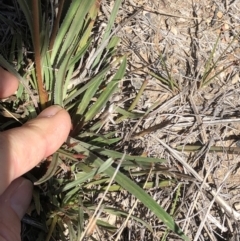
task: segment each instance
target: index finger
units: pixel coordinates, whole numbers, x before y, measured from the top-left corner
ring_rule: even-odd
[[[0,98],[6,98],[11,95],[17,90],[19,83],[18,79],[13,75],[7,71],[0,67]]]

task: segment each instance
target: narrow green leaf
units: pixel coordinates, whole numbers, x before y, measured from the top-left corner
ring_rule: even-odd
[[[98,226],[100,226],[105,230],[109,232],[115,233],[118,229],[116,226],[109,224],[109,223],[102,220],[98,219],[96,223],[97,223]]]
[[[111,145],[120,141],[121,139],[122,141],[122,137],[108,139],[100,137],[97,138],[89,141],[89,144],[93,144],[100,143],[100,144],[105,146],[106,145]]]
[[[63,192],[68,190],[81,184],[89,179],[93,178],[96,175],[103,172],[110,167],[113,162],[113,160],[111,159],[109,159],[103,163],[104,164],[98,167],[98,168],[93,170],[90,172],[85,174],[80,178],[67,184],[62,188],[59,191]]]
[[[88,13],[89,15],[89,11],[93,4],[96,0],[90,0],[86,1],[82,1],[82,2],[79,6],[79,7],[75,15],[72,19],[72,22],[65,37],[64,42],[61,48],[60,52],[58,56],[58,62],[61,61],[62,57],[64,60],[65,54],[70,50],[68,49],[72,47],[72,42],[74,42],[76,38],[77,39],[82,39],[80,38],[80,34],[82,35],[85,17]],[[79,43],[81,40],[78,41],[78,42]]]
[[[82,58],[88,49],[90,45],[91,41],[89,41],[91,40],[87,41],[85,45],[80,48],[82,49],[78,49],[76,53],[71,59],[69,65],[72,66],[81,59],[81,56]]]
[[[58,217],[56,214],[53,218],[52,220],[51,218],[51,223],[50,227],[48,231],[47,238],[46,236],[45,241],[50,241],[51,238],[54,231],[56,225],[58,221]]]
[[[86,90],[87,90],[92,87],[91,86],[95,84],[95,82],[102,82],[104,77],[109,70],[115,65],[122,61],[122,58],[124,57],[120,57],[111,64],[110,64],[107,66],[102,70],[87,83],[86,83],[78,90],[71,94],[69,94],[69,97],[64,101],[64,105],[66,105],[77,97]],[[88,95],[86,100],[83,99],[81,103],[81,105],[86,105],[87,107],[89,102],[88,97],[89,99]],[[86,101],[87,103],[83,102]]]
[[[64,19],[58,31],[54,44],[54,46],[51,53],[51,60],[52,66],[54,62],[57,54],[58,53],[63,40],[72,22],[74,16],[79,8],[80,4],[84,1],[82,0],[78,0],[80,1],[73,0],[75,1],[72,1],[70,6]]]
[[[17,39],[17,65],[16,69],[19,70],[21,67],[23,63],[23,54],[22,47],[23,45],[22,36],[19,34],[16,35]]]
[[[64,59],[60,67],[59,65],[59,69],[56,73],[55,71],[55,78],[54,97],[54,104],[59,104],[57,105],[63,106],[63,97],[67,94],[62,92],[67,89],[64,88],[64,85],[66,74],[68,70],[70,60],[73,53],[76,49],[77,46],[75,42],[75,46],[70,49],[68,53],[69,54],[66,54]]]
[[[187,241],[189,240],[189,238],[185,236],[181,229],[180,229],[174,221],[172,217],[154,200],[140,187],[134,182],[125,175],[123,174],[119,171],[116,176],[115,179],[116,182],[133,195],[140,201],[148,208],[159,218],[160,218],[169,229],[173,231],[182,238]],[[73,148],[78,152],[82,152],[83,150],[90,155],[95,156],[95,160],[94,164],[96,167],[100,167],[105,163],[101,159],[96,156],[87,149],[80,145],[80,141],[79,144],[74,146]],[[114,167],[110,167],[104,171],[109,177],[113,176],[115,171]],[[74,144],[75,143],[79,142],[72,138],[72,140],[74,140]]]
[[[51,57],[52,63],[54,62],[57,52],[59,52],[59,55],[57,57],[57,62],[61,61],[64,59],[65,55],[69,50],[70,47],[71,49],[71,43],[74,42],[77,37],[81,37],[77,35],[79,35],[83,25],[85,17],[88,12],[90,8],[96,0],[90,0],[86,1],[82,0],[74,0],[71,5],[62,24],[61,25],[57,35],[55,41],[53,48]],[[64,43],[62,43],[62,42],[64,38]],[[61,49],[60,51],[60,47],[61,45]]]
[[[62,99],[64,102],[64,98],[65,99],[67,95],[69,82],[72,77],[74,70],[75,67],[74,64],[72,66],[71,63],[69,63],[67,74],[65,78],[63,90],[63,94]]]
[[[92,31],[96,18],[98,14],[100,5],[98,1],[94,1],[96,2],[94,3],[89,11],[83,27],[85,30],[83,34],[79,43],[78,51],[82,49],[82,47],[86,45],[87,41],[88,42],[91,35]]]
[[[33,35],[33,18],[31,8],[31,2],[33,1],[25,0],[18,0],[19,5],[24,14],[28,24],[32,37]]]
[[[138,92],[137,95],[131,105],[128,110],[128,111],[132,112],[130,111],[134,110],[142,95],[148,83],[148,80],[144,80],[141,86],[141,87]]]
[[[51,178],[55,173],[58,166],[59,156],[59,152],[58,154],[57,152],[53,154],[52,160],[47,170],[47,171],[44,176],[34,183],[36,185],[38,185],[45,182]]]
[[[33,189],[33,199],[35,206],[37,214],[40,215],[41,207],[40,199],[39,190],[37,189]]]
[[[80,208],[78,210],[78,228],[77,226],[78,231],[77,229],[78,233],[77,231],[78,236],[77,240],[80,240],[80,238],[84,228],[84,214],[82,206],[83,208],[83,202],[81,197],[79,195],[79,206]]]
[[[57,71],[51,67],[50,60],[50,55],[48,51],[44,54],[44,57],[42,61],[43,65],[42,63],[44,76],[45,86],[46,90],[49,91],[53,90],[53,72]],[[50,100],[52,99],[51,97]]]
[[[76,142],[80,145],[89,150],[93,152],[98,153],[102,155],[116,159],[117,159],[121,158],[123,154],[119,152],[111,150],[97,146],[92,145],[88,143],[82,142],[77,140]],[[167,160],[162,159],[146,157],[138,156],[125,155],[125,160],[127,160],[142,163],[140,162],[147,163],[162,163],[166,161]]]
[[[83,97],[81,102],[78,107],[76,114],[77,115],[83,115],[86,110],[90,104],[90,101],[91,103],[93,97],[96,93],[100,85],[104,79],[105,78],[102,78],[97,81],[93,82],[91,86],[87,89]],[[101,77],[100,74],[99,77]]]
[[[109,207],[105,207],[104,210],[105,211],[108,213],[112,214],[119,217],[123,217],[126,218],[129,214],[129,213],[115,208]],[[150,232],[153,232],[153,227],[152,229],[151,225],[139,218],[133,215],[131,215],[131,219],[132,219],[140,223],[146,227]]]
[[[66,105],[77,97],[86,90],[92,86],[95,82],[99,80],[100,81],[103,76],[107,71],[105,73],[105,70],[103,74],[103,72],[101,72],[90,81],[84,85],[84,86],[79,89],[80,90],[75,91],[69,95],[67,99],[64,101],[64,105]]]
[[[119,8],[121,4],[122,0],[115,0],[115,3],[113,8],[111,12],[111,16],[110,17],[105,31],[103,36],[102,41],[100,45],[100,47],[108,40],[111,33],[112,28],[114,24],[115,19],[117,15]],[[94,61],[92,68],[93,66],[93,68],[97,66],[101,58],[103,50],[101,51],[100,51],[98,55]]]
[[[63,204],[67,204],[71,198],[72,199],[75,195],[76,197],[76,195],[79,191],[79,187],[76,187],[72,189],[64,195],[64,197],[62,201]]]
[[[120,107],[116,106],[114,106],[113,109],[120,114],[127,118],[137,119],[138,118],[143,117],[145,113],[142,114],[138,113],[131,112],[127,111]]]
[[[76,240],[76,231],[74,229],[72,222],[70,220],[66,220],[66,223],[68,227],[68,229],[70,241],[72,241]]]
[[[213,58],[216,51],[216,48],[219,41],[221,35],[219,33],[219,35],[214,45],[213,50],[212,50],[207,62],[205,65],[205,71],[204,69],[203,79],[201,83],[201,86],[205,85],[205,83],[207,79],[207,78],[212,71],[216,66],[216,63],[215,63],[211,66],[212,61],[213,63]]]
[[[110,51],[111,56],[115,51],[117,46],[121,39],[119,39],[121,38],[117,36],[113,36],[110,41],[107,47],[105,48],[109,51]]]
[[[176,181],[172,179],[168,180],[164,180],[159,182],[157,186],[155,182],[142,182],[138,183],[140,187],[141,187],[148,190],[149,189],[158,187],[161,188],[168,187],[176,185]],[[107,190],[110,192],[115,192],[119,191],[124,190],[124,188],[118,184],[114,184]],[[101,191],[102,189],[103,191],[107,189],[107,187],[102,185]],[[94,185],[94,182],[93,183]]]
[[[104,107],[104,106],[107,102],[114,92],[119,82],[123,77],[125,73],[126,65],[126,58],[124,57],[120,66],[117,72],[111,81],[107,86],[93,106],[88,110],[84,117],[84,121],[87,122],[93,118],[100,110],[100,109]]]

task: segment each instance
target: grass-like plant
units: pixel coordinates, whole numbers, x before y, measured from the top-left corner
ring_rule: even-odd
[[[33,195],[34,205],[34,211],[42,218],[41,233],[38,229],[35,240],[51,240],[51,236],[56,240],[81,240],[86,235],[91,236],[93,227],[98,226],[109,232],[115,232],[118,228],[103,221],[93,214],[94,210],[99,209],[103,212],[126,218],[129,214],[116,208],[109,207],[103,203],[97,207],[84,197],[85,193],[92,191],[96,185],[100,186],[96,192],[127,190],[132,195],[133,195],[159,218],[166,226],[167,230],[171,230],[180,236],[183,240],[188,240],[171,216],[137,184],[128,176],[127,171],[138,166],[149,170],[153,164],[165,161],[161,159],[127,155],[111,149],[121,139],[115,136],[115,131],[99,131],[108,119],[103,117],[104,111],[110,116],[112,110],[118,115],[116,124],[128,118],[139,118],[145,114],[134,113],[134,106],[139,98],[139,94],[131,107],[125,110],[110,101],[113,94],[118,92],[119,83],[124,77],[127,61],[125,56],[115,56],[116,47],[120,39],[111,33],[121,0],[116,0],[109,20],[103,33],[99,33],[96,21],[101,3],[100,0],[75,0],[69,1],[59,0],[57,12],[51,1],[18,0],[18,4],[25,16],[28,27],[28,37],[21,37],[21,31],[17,28],[8,52],[0,55],[0,64],[10,72],[17,76],[20,82],[17,98],[11,105],[11,112],[16,111],[23,104],[25,108],[25,113],[19,121],[24,122],[36,116],[41,110],[53,104],[60,105],[69,111],[72,119],[73,129],[67,143],[60,148],[51,158],[51,162],[42,177],[38,179],[29,172],[28,176],[41,188],[36,188]],[[131,214],[131,218],[142,223],[151,231],[151,226]],[[120,160],[121,166],[116,167],[115,160]],[[87,229],[83,226],[89,219],[89,225]],[[26,240],[33,233],[29,232],[25,235]],[[148,182],[141,186],[149,186]],[[63,234],[67,228],[68,234]],[[48,227],[44,232],[44,226]],[[27,50],[23,53],[22,48]]]

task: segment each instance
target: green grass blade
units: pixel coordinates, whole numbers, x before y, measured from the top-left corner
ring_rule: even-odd
[[[57,169],[59,160],[59,153],[55,152],[57,153],[54,153],[50,164],[47,170],[47,171],[44,176],[34,183],[36,185],[38,185],[45,182],[51,178],[55,173]]]
[[[75,228],[73,227],[73,223],[69,220],[67,220],[66,223],[68,227],[70,241],[75,241],[77,237],[76,236]]]
[[[24,14],[28,24],[32,37],[33,35],[33,23],[32,14],[31,7],[32,1],[28,0],[18,0],[18,3],[20,7]]]
[[[134,110],[140,99],[148,83],[148,80],[144,80],[141,86],[141,87],[138,92],[137,95],[129,108],[128,111],[130,111]]]
[[[80,133],[77,138],[83,140],[83,138],[90,138],[90,140],[88,140],[88,143],[93,145],[97,143],[98,144],[101,146],[104,145],[104,146],[113,144],[118,142],[123,138],[119,137],[114,137],[116,133],[114,130],[114,132],[110,132],[104,135],[99,134],[99,133],[94,132],[90,132],[84,131],[86,132]]]
[[[119,152],[111,150],[109,150],[105,148],[100,148],[102,147],[92,145],[84,142],[78,141],[76,140],[77,143],[87,149],[93,152],[99,153],[99,154],[116,159],[117,159],[121,158],[123,154]],[[166,161],[163,159],[154,158],[137,156],[127,155],[125,155],[125,160],[133,161],[137,163],[142,163],[140,162],[147,163],[162,163]]]
[[[102,220],[98,219],[96,223],[97,223],[98,226],[100,226],[105,230],[112,233],[114,233],[119,229],[115,226],[110,224],[109,223]]]
[[[18,34],[16,35],[17,39],[17,65],[16,69],[19,70],[21,68],[23,61],[23,53],[22,49],[23,43],[21,34]]]
[[[94,5],[92,4],[97,0],[90,0],[86,1],[82,1],[82,3],[80,4],[78,9],[75,15],[69,28],[66,36],[65,37],[64,42],[61,48],[61,50],[58,57],[58,60],[61,61],[61,60],[69,50],[70,47],[71,49],[71,45],[72,43],[75,39],[81,37],[79,36],[80,34],[82,35],[84,24],[85,16],[90,13],[89,12],[90,8]],[[81,42],[81,40],[78,41]]]
[[[75,42],[75,46],[70,49],[68,53],[69,54],[66,54],[64,59],[60,66],[58,71],[56,73],[54,91],[54,104],[59,104],[57,105],[63,106],[63,97],[67,94],[62,92],[67,89],[63,87],[65,86],[64,85],[67,72],[69,68],[69,63],[73,53],[76,49],[77,45]]]
[[[116,88],[119,82],[123,77],[125,73],[126,67],[126,58],[124,57],[122,61],[122,63],[117,72],[111,81],[107,86],[103,92],[95,103],[88,111],[85,115],[84,121],[86,122],[92,119],[100,110],[100,109],[104,107],[104,106],[115,91]]]
[[[111,145],[120,141],[121,140],[123,139],[121,137],[117,138],[113,138],[109,139],[103,137],[99,137],[95,139],[89,141],[90,144],[95,144],[97,143],[101,145]]]
[[[73,93],[70,93],[68,97],[67,97],[65,101],[64,99],[64,104],[65,106],[75,99],[76,98],[85,91],[92,86],[95,82],[99,80],[100,81],[102,77],[106,74],[107,70],[106,71],[102,72],[104,71],[101,72],[97,75],[90,81],[87,83],[82,87],[78,90],[77,91],[73,91]]]
[[[91,42],[92,41],[88,40],[85,45],[80,48],[82,49],[78,49],[75,55],[71,58],[70,63],[69,65],[72,66],[77,63],[86,52],[88,49],[91,43]]]
[[[103,76],[99,75],[98,76],[97,81],[94,81],[92,85],[87,89],[83,97],[81,102],[78,107],[76,114],[82,116],[86,110],[89,106],[92,99],[96,93],[99,87],[104,79],[105,78],[100,78]]]
[[[82,47],[86,45],[86,44],[89,40],[89,38],[91,35],[92,31],[96,18],[98,14],[100,5],[98,1],[94,1],[96,2],[94,3],[89,11],[88,15],[85,21],[85,23],[83,27],[85,30],[83,34],[79,43],[78,51],[82,49]]]
[[[72,77],[74,70],[75,67],[73,63],[72,65],[70,61],[67,74],[65,78],[63,90],[63,94],[62,99],[64,102],[64,98],[65,99],[67,95],[69,82]]]
[[[94,83],[99,81],[102,82],[104,77],[106,74],[112,67],[122,61],[122,57],[121,57],[119,58],[111,64],[110,64],[107,66],[102,70],[94,77],[91,80],[78,90],[71,94],[69,94],[68,98],[64,101],[64,105],[66,105],[77,97],[86,90],[88,90]],[[88,105],[87,103],[81,102],[81,104]],[[88,101],[83,99],[82,101]],[[89,104],[89,101],[88,102]]]
[[[105,42],[106,42],[109,37],[111,33],[112,28],[114,24],[115,19],[117,15],[119,8],[121,4],[122,0],[116,0],[113,8],[105,31],[100,46]],[[93,68],[97,66],[101,58],[103,50],[101,51],[100,51],[94,62],[92,68],[93,66]]]
[[[210,79],[206,78],[210,75],[206,76],[205,80],[201,83],[201,87],[206,86],[214,79],[218,76],[223,72],[225,72],[231,65],[232,67],[232,63],[230,63],[230,64],[219,71],[209,78]]]
[[[117,112],[122,115],[126,118],[136,119],[144,116],[145,114],[144,112],[143,114],[131,112],[127,111],[120,107],[114,106],[114,107],[113,109]]]
[[[60,46],[61,46],[65,36],[72,22],[74,16],[80,5],[83,1],[83,0],[78,1],[74,0],[71,4],[69,8],[61,26],[58,31],[58,34],[57,34],[51,54],[51,63],[53,64],[54,61],[58,52],[59,52]]]
[[[118,172],[115,178],[115,181],[119,184],[126,190],[133,195],[140,201],[155,214],[158,218],[162,220],[167,227],[168,228],[173,231],[183,239],[187,241],[189,240],[189,238],[185,236],[181,229],[180,229],[174,221],[172,217],[154,200],[140,187],[134,182],[125,175],[120,172]],[[84,151],[88,156],[91,155],[91,157],[95,160],[93,164],[97,167],[101,168],[101,167],[104,163],[105,162],[96,156],[90,151],[82,146],[78,144],[73,147],[77,152],[81,152]],[[104,172],[110,177],[114,175],[115,170],[114,168],[110,166]],[[78,141],[72,138],[73,142],[77,144]]]
[[[71,46],[71,44],[81,32],[85,17],[89,11],[95,0],[87,0],[89,1],[81,0],[74,0],[71,5],[62,24],[56,37],[52,52],[51,59],[53,64],[57,54],[58,51],[59,53],[57,57],[58,60],[55,62],[61,62]],[[64,44],[63,42],[64,39]]]
[[[126,218],[129,214],[129,213],[115,208],[109,207],[105,207],[104,210],[105,211],[108,213],[115,215],[119,217],[123,217]],[[150,232],[153,232],[153,228],[146,222],[145,222],[139,218],[135,216],[131,215],[131,219],[132,219],[140,223],[146,227]]]
[[[215,63],[212,65],[215,52],[216,52],[216,48],[219,41],[221,35],[219,35],[214,45],[213,50],[212,50],[207,62],[206,63],[205,68],[202,79],[200,86],[201,87],[207,84],[205,83],[210,81],[207,80],[209,75],[216,66],[216,63]]]
[[[50,55],[48,51],[44,54],[43,63],[43,71],[44,75],[45,87],[47,91],[51,91],[53,88],[53,72],[55,72],[54,68],[53,70],[50,64]],[[50,99],[52,99],[51,97]]]
[[[66,191],[83,183],[89,179],[91,179],[96,175],[103,172],[110,167],[113,162],[113,161],[111,158],[106,161],[105,161],[103,165],[97,167],[97,169],[94,169],[90,172],[82,174],[80,178],[76,178],[78,179],[67,184],[62,188],[58,191],[62,192]]]

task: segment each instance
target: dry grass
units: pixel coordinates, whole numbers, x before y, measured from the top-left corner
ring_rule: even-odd
[[[239,17],[240,5],[238,1],[225,1],[217,2],[212,0],[200,1],[177,1],[165,0],[161,1],[147,0],[125,0],[119,13],[119,22],[130,16],[140,7],[141,11],[122,28],[118,33],[122,40],[119,52],[128,54],[128,72],[122,88],[122,94],[125,98],[134,96],[139,90],[144,80],[148,80],[147,86],[137,107],[137,111],[144,111],[157,102],[156,107],[146,118],[133,122],[126,122],[121,131],[128,137],[121,146],[125,146],[130,153],[142,152],[149,155],[167,159],[168,173],[161,171],[152,173],[150,178],[155,184],[174,173],[178,183],[173,187],[159,188],[155,187],[148,191],[166,210],[170,211],[179,184],[181,196],[178,200],[174,214],[176,221],[188,236],[193,240],[238,240],[238,224],[239,214],[226,213],[223,208],[224,204],[218,202],[204,187],[206,183],[216,190],[218,196],[233,208],[238,206],[239,188],[238,166],[239,157],[238,150],[233,154],[227,151],[227,147],[234,147],[239,138],[239,67],[239,38],[233,41],[233,35],[239,34],[240,27],[240,21]],[[142,218],[153,226],[154,232],[150,233],[134,221],[129,221],[126,228],[128,235],[127,240],[161,240],[165,228],[139,203],[134,210],[134,214]],[[193,144],[203,146],[199,152],[179,152],[179,156],[198,173],[203,181],[199,182],[187,168],[166,148],[157,139],[161,141],[171,148]],[[111,205],[122,205],[127,212],[133,205],[132,197],[124,197],[118,198]],[[176,88],[166,85],[149,74],[150,71],[167,79],[171,78],[176,84]],[[216,45],[216,49],[214,53],[212,62],[217,60],[216,66],[212,70],[208,77],[204,79],[207,64]],[[103,1],[102,9],[106,17],[111,10],[112,3],[108,1]],[[220,146],[224,149],[219,152],[209,152],[211,146]],[[165,240],[177,240],[177,237],[172,234]],[[140,181],[141,176],[135,180]],[[226,66],[230,66],[222,72]]]
[[[232,37],[240,32],[240,21],[239,17],[240,7],[239,1],[189,0],[184,1],[170,0],[124,0],[118,15],[117,23],[129,18],[136,11],[140,9],[135,17],[125,23],[117,34],[122,40],[119,49],[119,53],[128,55],[128,61],[127,74],[121,87],[120,102],[128,108],[130,104],[127,100],[136,96],[144,81],[149,81],[136,108],[137,112],[144,112],[151,106],[156,105],[146,117],[135,121],[125,121],[123,125],[117,126],[109,122],[104,128],[116,129],[116,135],[124,136],[123,140],[116,148],[131,154],[141,154],[166,159],[165,168],[156,166],[144,171],[140,166],[130,173],[137,183],[145,183],[146,179],[154,185],[146,191],[166,210],[172,213],[177,223],[192,240],[239,240],[238,222],[240,213],[236,212],[229,213],[229,207],[239,209],[239,156],[238,151],[229,154],[227,148],[236,146],[240,130],[239,105],[240,84],[239,79],[239,63],[240,53],[238,37],[234,42]],[[148,231],[144,225],[131,219],[123,226],[124,220],[113,215],[100,215],[100,219],[107,221],[122,230],[121,240],[163,240],[164,233],[166,228],[151,212],[126,191],[110,192],[103,199],[108,206],[117,207],[140,218],[152,226],[153,232]],[[102,13],[98,18],[103,28],[113,6],[113,1],[102,0]],[[93,235],[98,240],[116,240],[117,233],[111,235],[103,230],[96,228]],[[184,146],[192,144],[202,146],[201,151],[193,152],[176,152],[175,147]],[[205,69],[216,44],[213,60],[218,62],[207,78],[204,77]],[[84,198],[94,199],[96,205],[102,197],[102,193],[92,197],[87,193]],[[158,188],[160,181],[173,179],[173,184]],[[219,146],[224,148],[221,152],[211,152],[211,146]],[[170,233],[165,240],[179,240],[176,235]],[[153,74],[169,82],[163,82],[153,76]],[[209,186],[215,191],[216,196],[212,195]],[[2,49],[7,41],[2,41]],[[219,73],[226,66],[230,67]],[[223,52],[232,43],[225,53]],[[203,85],[211,79],[210,83]]]

